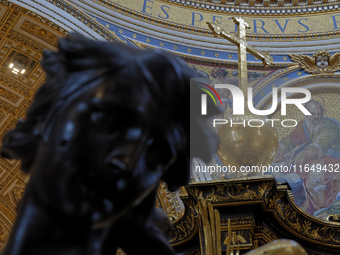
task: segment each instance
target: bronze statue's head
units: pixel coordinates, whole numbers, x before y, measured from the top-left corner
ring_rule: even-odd
[[[103,244],[102,250],[112,254],[117,247],[122,247],[134,255],[141,245],[153,245],[154,254],[173,254],[153,218],[155,196],[160,180],[165,180],[171,189],[175,189],[189,181],[190,166],[191,158],[195,156],[208,161],[217,150],[218,142],[217,136],[208,127],[209,114],[204,116],[200,115],[200,94],[196,88],[191,89],[190,78],[197,76],[183,61],[162,51],[142,51],[124,45],[90,40],[74,34],[59,41],[58,51],[45,53],[42,64],[47,74],[47,82],[39,90],[25,120],[19,122],[17,126],[5,136],[1,152],[4,157],[22,159],[22,169],[27,173],[31,173],[31,178],[27,186],[13,231],[4,254],[18,248],[32,254],[45,254],[54,249],[46,245],[47,251],[39,248],[41,243],[49,243],[58,244],[59,254],[84,254],[68,252],[84,250],[91,254],[92,249],[101,249],[99,243]],[[133,248],[125,243],[127,239],[126,227],[138,232],[140,244]],[[211,101],[207,109],[214,110],[214,105]],[[46,233],[45,228],[51,229],[51,233]]]
[[[59,41],[59,50],[55,52],[46,52],[42,64],[47,73],[47,81],[38,92],[25,120],[20,122],[4,139],[2,155],[23,160],[23,171],[41,171],[41,176],[52,176],[38,185],[47,186],[55,186],[55,190],[62,189],[81,190],[85,187],[92,191],[85,195],[102,197],[111,200],[115,200],[124,194],[124,204],[133,203],[137,197],[155,188],[159,180],[164,179],[171,189],[175,189],[188,182],[191,156],[199,156],[204,159],[211,157],[218,144],[213,142],[213,150],[206,145],[216,138],[205,129],[206,125],[199,113],[190,117],[190,79],[196,76],[195,72],[187,66],[182,60],[162,51],[142,51],[123,45],[89,40],[78,35],[72,35]],[[190,136],[202,145],[201,151],[207,151],[201,155],[190,155]],[[190,124],[203,132],[194,134],[190,134]],[[199,102],[200,97],[194,93],[195,102]],[[62,187],[57,185],[58,180],[63,183]],[[77,180],[72,179],[75,175]]]

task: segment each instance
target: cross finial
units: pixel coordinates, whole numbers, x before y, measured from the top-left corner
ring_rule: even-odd
[[[262,52],[256,49],[252,46],[246,43],[246,29],[251,27],[240,17],[236,17],[232,19],[234,20],[238,27],[238,36],[235,35],[225,30],[217,21],[208,23],[210,27],[216,35],[221,35],[228,40],[234,44],[237,45],[238,49],[239,86],[245,93],[248,87],[247,62],[247,52],[262,60],[263,64],[267,67],[273,63],[273,58],[266,52]]]

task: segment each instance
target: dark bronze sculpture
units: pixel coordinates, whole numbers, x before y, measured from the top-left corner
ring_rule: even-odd
[[[190,89],[190,78],[196,74],[180,60],[162,51],[140,51],[123,45],[94,41],[75,35],[59,40],[58,52],[46,52],[42,64],[47,74],[47,81],[38,92],[25,120],[19,122],[17,126],[5,136],[1,153],[5,157],[22,159],[22,171],[32,174],[19,208],[18,216],[8,242],[1,254],[6,255],[91,255],[114,255],[117,248],[121,247],[127,254],[142,254],[144,250],[150,255],[173,254],[160,226],[164,219],[155,212],[154,206],[156,190],[161,179],[173,190],[188,182],[191,158],[196,155],[207,162],[217,149],[218,139],[208,126],[207,116],[200,116],[200,94]],[[190,108],[197,109],[190,114]],[[212,103],[207,109],[214,108]]]

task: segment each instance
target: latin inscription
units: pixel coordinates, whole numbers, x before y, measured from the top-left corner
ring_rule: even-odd
[[[288,18],[279,18],[275,17],[269,18],[250,18],[248,15],[243,17],[245,20],[251,27],[248,33],[253,34],[296,34],[311,33],[327,31],[335,31],[340,29],[340,14],[335,15],[324,15],[321,19],[310,17]],[[216,21],[224,25],[230,32],[237,31],[237,28],[231,19],[231,15],[218,15],[207,12],[200,12],[193,9],[180,8],[174,5],[166,5],[155,0],[143,0],[139,10],[144,14],[157,18],[185,25],[203,28],[207,28],[206,22]]]

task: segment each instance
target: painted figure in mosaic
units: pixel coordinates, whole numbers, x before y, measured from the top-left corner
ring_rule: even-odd
[[[285,164],[290,164],[290,162],[298,166],[307,164],[309,168],[314,167],[315,171],[303,171],[299,174],[302,178],[304,182],[304,186],[306,193],[306,199],[301,208],[311,214],[320,209],[329,207],[336,199],[337,194],[340,192],[340,181],[334,170],[330,172],[330,168],[340,164],[340,142],[339,131],[340,123],[336,120],[332,118],[324,116],[324,109],[318,101],[312,100],[306,104],[306,107],[312,115],[307,117],[299,123],[293,132],[289,136],[285,137],[280,141],[278,155],[276,159],[277,162],[285,162]]]
[[[168,243],[163,228],[166,224],[166,218],[156,213],[155,206],[156,189],[162,179],[172,191],[188,182],[191,157],[196,156],[208,162],[218,148],[218,139],[207,120],[217,111],[212,102],[208,102],[209,113],[205,116],[200,115],[200,93],[191,88],[190,78],[197,75],[179,59],[160,51],[140,51],[123,45],[89,40],[77,35],[72,35],[59,41],[58,51],[45,53],[42,64],[47,74],[47,81],[38,92],[25,120],[19,122],[17,126],[4,137],[1,153],[3,157],[22,159],[22,171],[32,175],[18,210],[18,215],[8,242],[3,251],[2,255],[61,255],[98,255],[114,254],[119,246],[128,254],[139,254],[145,252],[156,255],[174,254]],[[196,129],[190,131],[190,125]]]

